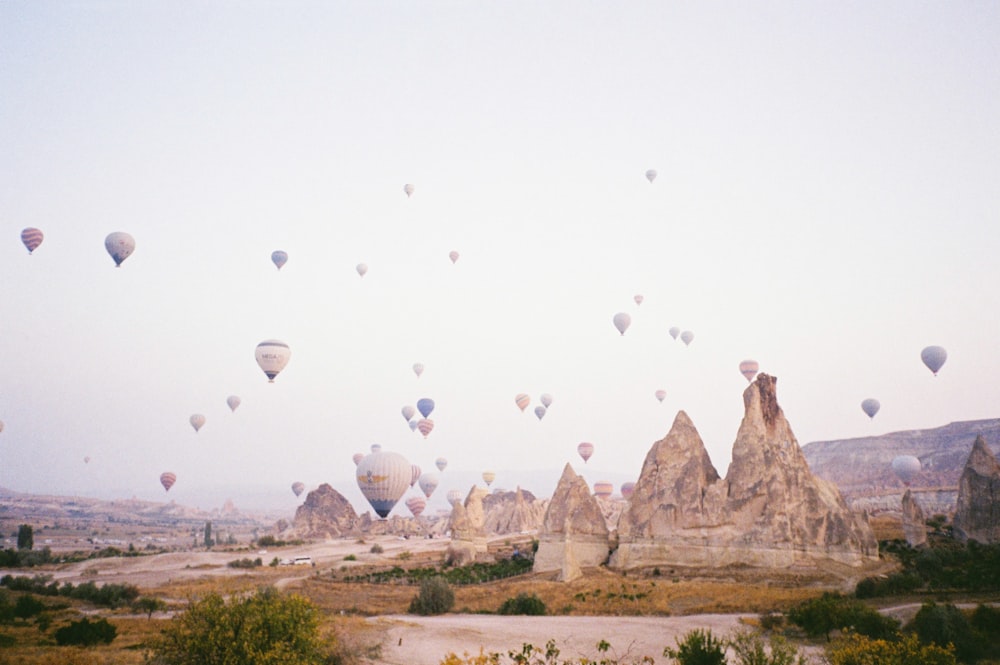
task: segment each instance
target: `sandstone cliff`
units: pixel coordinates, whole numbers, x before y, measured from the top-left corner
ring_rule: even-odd
[[[485,528],[486,515],[483,502],[488,493],[486,489],[477,486],[473,486],[464,502],[457,502],[453,507],[449,522],[449,528],[451,532],[451,540],[445,558],[451,565],[462,566],[486,555],[488,551],[487,534]]]
[[[974,540],[983,544],[1000,543],[1000,463],[986,444],[982,435],[976,437],[972,450],[969,455],[960,479],[956,511],[953,522],[955,537],[961,541]]]
[[[485,514],[484,529],[487,533],[500,535],[509,534],[517,534],[529,531],[536,531],[541,526],[547,506],[547,502],[538,501],[531,492],[518,488],[513,492],[494,492],[484,498],[483,503]]]
[[[649,450],[630,502],[618,522],[619,546],[610,559],[610,567],[623,570],[660,565],[711,567],[738,565],[771,568],[796,565],[811,566],[822,560],[857,566],[877,559],[877,543],[866,520],[849,509],[833,484],[813,476],[777,400],[774,377],[762,374],[743,392],[745,414],[734,443],[732,461],[725,479],[720,479],[695,428],[686,414],[680,411],[668,435]]]
[[[927,534],[925,513],[914,498],[912,491],[908,488],[902,498],[901,504],[902,512],[902,527],[906,541],[911,547],[921,547],[927,544]]]
[[[297,535],[306,538],[332,538],[360,532],[360,520],[349,501],[329,484],[323,483],[316,489],[309,492],[304,503],[297,508],[292,527]]]
[[[576,474],[567,463],[547,509],[538,538],[539,542],[532,569],[536,572],[558,571],[558,580],[570,581],[580,576],[583,568],[601,565],[607,560],[609,546],[609,535],[602,510],[584,478]]]

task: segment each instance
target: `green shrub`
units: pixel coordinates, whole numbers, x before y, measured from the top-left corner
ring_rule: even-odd
[[[24,594],[19,597],[14,605],[13,614],[16,618],[27,619],[36,616],[45,610],[45,605],[42,603],[31,594]]]
[[[858,600],[827,591],[821,597],[808,600],[793,608],[787,613],[790,621],[801,628],[811,637],[825,637],[829,642],[829,633],[833,630],[851,628],[863,635],[874,638],[889,638],[899,630],[900,624],[893,618],[880,615],[877,611],[865,605]]]
[[[408,611],[415,614],[426,615],[435,615],[449,612],[454,604],[454,594],[447,581],[442,577],[438,576],[422,580],[418,595],[413,598]]]
[[[726,643],[733,652],[737,665],[805,665],[807,661],[797,648],[778,635],[773,635],[766,641],[759,632],[751,630],[734,631],[727,639]]]
[[[536,595],[521,592],[516,597],[506,599],[499,608],[498,613],[501,615],[530,615],[537,616],[546,614],[546,607],[543,601]]]
[[[87,617],[79,621],[72,621],[67,625],[55,630],[55,639],[58,644],[63,646],[67,645],[90,646],[101,643],[110,644],[116,636],[117,630],[115,626],[102,618],[92,622]]]
[[[356,561],[357,559],[356,555],[352,554],[345,555],[343,559],[345,561]]]
[[[252,560],[248,558],[242,558],[228,562],[227,566],[233,568],[242,568],[247,569],[262,566],[263,564],[262,559],[258,557],[258,558]]]
[[[662,654],[680,665],[725,665],[726,661],[725,652],[725,642],[714,637],[710,630],[694,629],[675,641],[677,645],[676,649],[665,647]]]
[[[935,644],[942,647],[953,645],[956,658],[963,663],[975,663],[986,651],[988,646],[973,628],[968,619],[958,608],[951,604],[939,605],[929,601],[923,605],[914,618],[910,626],[922,644]]]
[[[779,612],[770,611],[765,613],[760,614],[758,618],[761,628],[766,631],[773,631],[781,629],[786,621],[784,615]]]
[[[381,554],[384,552],[384,548],[379,544],[377,543],[372,545],[370,549],[370,553],[375,554]]]

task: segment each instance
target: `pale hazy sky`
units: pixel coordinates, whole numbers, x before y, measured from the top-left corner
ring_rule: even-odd
[[[434,502],[488,468],[499,472],[494,486],[514,488],[524,471],[573,465],[589,479],[636,476],[649,446],[667,432],[677,410],[687,410],[723,474],[742,414],[740,360],[754,358],[779,380],[779,400],[801,444],[1000,416],[1000,5],[989,2],[706,2],[7,2],[0,3],[0,416],[0,485],[20,491],[164,499],[210,508],[229,496],[240,504],[297,505],[289,484],[330,482],[366,511],[352,478],[351,456],[377,442],[429,470],[438,455],[450,460]],[[254,362],[254,346],[266,338],[282,338],[292,349],[291,363],[271,386]],[[426,440],[409,430],[399,410],[423,397],[436,399],[435,429]],[[118,270],[103,248],[104,235],[121,229],[136,237],[137,251]],[[513,405],[518,392],[554,395],[543,421]],[[950,359],[936,379],[919,361],[921,348],[945,345]],[[29,225],[43,229],[46,241],[29,257],[18,237]],[[623,338],[611,325],[616,311],[631,312],[633,325]],[[866,396],[883,403],[873,423],[859,409]],[[157,479],[164,469],[177,472],[178,482],[166,496]],[[667,334],[674,325],[696,334],[689,348]],[[581,440],[597,446],[586,467],[575,453]],[[291,256],[280,273],[269,260],[276,248]],[[187,421],[196,411],[208,417],[197,435]],[[231,393],[244,399],[235,414],[224,403]]]

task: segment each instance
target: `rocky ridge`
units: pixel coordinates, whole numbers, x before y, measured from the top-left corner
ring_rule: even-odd
[[[1000,463],[995,455],[987,446],[983,436],[978,436],[975,440],[959,482],[957,505],[953,522],[955,537],[962,541],[974,540],[982,544],[1000,543]]]

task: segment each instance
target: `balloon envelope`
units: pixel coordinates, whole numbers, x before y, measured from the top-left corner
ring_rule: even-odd
[[[641,305],[644,300],[644,296],[640,294],[636,294],[633,298],[636,305]]]
[[[581,442],[577,447],[577,451],[580,456],[586,463],[592,455],[595,449],[594,444],[587,442]]]
[[[657,171],[654,169],[650,169],[646,171],[645,175],[648,181],[651,183],[654,181],[657,176]]]
[[[635,482],[629,481],[621,484],[620,492],[623,498],[628,499],[634,494]]]
[[[287,252],[281,250],[277,250],[271,253],[271,259],[276,266],[279,271],[288,260],[288,256]]]
[[[594,483],[594,495],[600,498],[605,499],[609,498],[613,492],[613,483],[606,481],[598,481]]]
[[[414,185],[410,184],[405,184],[403,189],[408,198],[409,197],[411,196],[415,189]]]
[[[135,240],[131,235],[125,232],[114,232],[106,236],[105,243],[106,250],[115,262],[117,267],[132,254],[135,248]]]
[[[654,394],[657,400],[661,403],[663,402],[667,394],[665,390],[659,389],[660,390],[656,390]]]
[[[437,473],[429,472],[421,475],[418,481],[419,487],[426,497],[430,497],[439,484],[439,477]]]
[[[352,457],[352,459],[356,466],[358,465],[365,456],[363,453],[355,453]]]
[[[176,481],[176,475],[171,472],[165,472],[160,475],[160,481],[165,490],[168,491],[173,486]]]
[[[364,277],[368,270],[368,265],[364,263],[360,263],[356,265],[356,270],[360,277]]]
[[[669,332],[670,336],[675,340],[677,339],[681,331],[678,327],[671,327],[668,332]]]
[[[947,359],[947,352],[942,346],[928,346],[921,351],[921,358],[924,364],[936,375]]]
[[[234,395],[232,395],[227,398],[227,404],[233,413],[238,407],[241,403],[241,397]]]
[[[190,416],[189,421],[197,433],[203,425],[204,425],[206,421],[206,417],[201,414],[194,414]]]
[[[430,419],[426,418],[421,418],[417,423],[417,428],[424,437],[425,439],[430,434],[434,427],[434,421]]]
[[[460,256],[458,252],[453,250],[449,253],[449,257],[452,263],[456,263]]]
[[[535,407],[534,412],[537,418],[540,420],[545,416],[547,410],[544,406],[540,405]]]
[[[377,452],[365,457],[358,465],[356,475],[359,488],[379,517],[385,518],[409,486],[411,474],[411,464],[401,455],[391,452]]]
[[[21,235],[22,242],[25,246],[30,254],[42,243],[44,236],[42,231],[36,228],[29,227],[22,230]]]
[[[891,467],[894,473],[903,481],[904,485],[908,486],[913,479],[921,470],[921,463],[917,457],[910,455],[902,455],[894,458],[891,463]]]
[[[739,372],[751,383],[759,370],[759,365],[757,361],[748,359],[743,361],[739,364]]]
[[[415,363],[412,368],[416,376],[419,378],[422,374],[424,370],[424,365],[421,363]]]
[[[453,506],[460,502],[462,499],[462,495],[461,491],[456,489],[451,489],[447,494],[447,499],[449,503]]]
[[[426,419],[432,413],[435,407],[435,403],[433,399],[427,398],[420,398],[417,403],[417,408],[421,415]]]
[[[435,464],[439,471],[444,471],[448,463],[447,459],[443,457],[436,458]]]
[[[683,331],[680,336],[685,345],[689,345],[694,338],[694,334],[690,331]]]
[[[411,473],[410,486],[412,487],[419,479],[422,473],[421,468],[415,464],[411,464]]]
[[[287,344],[279,340],[273,339],[260,342],[257,346],[255,352],[256,361],[271,383],[273,383],[274,379],[286,366],[290,358],[290,349]]]
[[[485,471],[481,474],[484,481],[489,486],[495,479],[495,473],[491,471]]]
[[[552,395],[547,393],[543,393],[540,397],[540,401],[543,406],[547,409],[552,405],[553,399]]]
[[[405,420],[408,422],[412,419],[416,412],[415,407],[409,405],[402,407],[401,412]]]
[[[872,398],[868,398],[862,401],[861,406],[862,409],[872,420],[880,409],[880,402],[876,399]]]
[[[523,412],[527,407],[530,403],[530,396],[522,393],[515,396],[515,403],[519,409]]]
[[[426,509],[426,500],[424,497],[416,496],[410,496],[404,503],[414,517],[418,517]]]
[[[623,335],[630,325],[631,321],[631,318],[629,314],[624,312],[619,312],[613,316],[613,323],[616,329]]]
[[[370,449],[372,454],[376,453],[381,452],[382,448],[381,444],[375,443],[376,444],[371,444]]]
[[[301,495],[305,488],[304,482],[297,481],[292,483],[291,488],[295,496],[297,497]]]
[[[89,464],[90,459],[92,459],[88,456],[85,456],[83,459],[85,463],[85,464]]]

